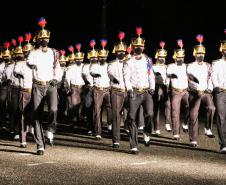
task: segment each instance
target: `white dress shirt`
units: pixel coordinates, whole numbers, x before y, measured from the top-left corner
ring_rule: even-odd
[[[225,89],[226,89],[226,60],[224,58],[220,58],[222,59],[219,59],[215,61],[213,61],[212,66],[212,73],[211,77],[212,79],[214,89],[215,87],[219,87]]]
[[[40,81],[49,81],[53,79],[59,79],[60,71],[61,71],[58,59],[58,53],[54,52],[53,49],[49,48],[48,48],[46,52],[43,52],[41,48],[31,51],[28,57],[27,62],[30,65],[35,65],[37,66],[37,70],[33,70],[34,79]]]
[[[77,64],[73,64],[73,65],[68,66],[66,73],[66,80],[69,85],[71,84],[76,85],[83,85],[85,84],[83,79],[82,76],[82,71],[83,65],[82,63],[79,67]]]
[[[4,75],[3,75],[5,67],[5,63],[3,61],[0,65],[0,82],[2,82],[3,78]]]
[[[190,88],[195,90],[202,91],[207,90],[207,89],[212,91],[213,89],[213,87],[212,82],[210,77],[211,73],[211,68],[210,64],[209,64],[205,62],[199,63],[196,61],[189,64],[188,63],[187,69],[187,73],[190,74],[191,74],[198,79],[199,83],[197,83],[193,81],[189,80],[189,86]]]
[[[97,87],[101,87],[105,88],[110,87],[110,79],[108,75],[107,70],[108,65],[106,62],[104,65],[96,64],[91,64],[90,67],[90,74],[99,74],[102,76],[100,77],[94,77],[93,80],[93,85]]]
[[[82,73],[86,78],[90,84],[89,85],[89,86],[93,86],[93,78],[90,74],[90,64],[84,64],[82,69]]]
[[[157,72],[161,74],[161,76],[155,75],[155,83],[159,85],[167,85],[168,87],[170,79],[168,78],[167,77],[166,72],[167,66],[165,64],[161,64],[157,63],[153,65],[153,69],[154,73],[158,73]]]
[[[186,64],[178,65],[175,63],[171,63],[173,64],[169,64],[167,70],[167,75],[169,75],[173,74],[177,75],[178,78],[175,78],[171,79],[171,84],[173,88],[180,89],[184,89],[188,88],[188,81],[187,72],[187,68]]]
[[[155,89],[155,77],[153,72],[151,59],[147,57],[144,55],[143,54],[140,60],[138,60],[134,57],[136,56],[132,56],[125,64],[124,62],[123,70],[123,74],[126,87],[127,90],[131,90],[134,88],[146,88]]]
[[[123,62],[121,62],[117,59],[113,60],[115,61],[111,61],[108,65],[108,74],[110,79],[116,78],[119,82],[119,84],[113,83],[111,80],[111,86],[116,88],[125,89],[125,85],[123,75],[123,64],[124,66]]]
[[[32,71],[28,66],[26,61],[19,61],[21,62],[17,62],[14,69],[14,73],[18,74],[23,75],[23,78],[20,78],[20,86],[23,88],[27,88],[31,89],[32,87],[32,81],[33,83],[32,79],[33,81],[32,76]]]

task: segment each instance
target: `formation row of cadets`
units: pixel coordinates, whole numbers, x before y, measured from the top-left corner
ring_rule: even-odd
[[[44,155],[45,141],[42,125],[41,114],[43,110],[43,100],[47,100],[49,110],[47,132],[48,141],[52,146],[54,134],[56,130],[57,109],[58,103],[56,86],[62,79],[62,75],[66,83],[66,93],[69,107],[68,114],[71,120],[79,121],[79,111],[83,92],[84,98],[84,105],[87,115],[88,130],[94,132],[97,139],[101,139],[101,108],[104,102],[107,109],[107,115],[108,123],[113,125],[113,147],[118,149],[120,141],[120,128],[122,115],[122,111],[126,103],[128,112],[126,120],[129,131],[130,144],[131,152],[135,154],[139,153],[138,146],[138,132],[137,117],[141,107],[143,108],[144,122],[145,126],[143,130],[145,145],[149,147],[153,121],[154,118],[154,129],[156,134],[160,134],[159,124],[159,107],[161,99],[165,104],[166,128],[169,132],[173,127],[173,138],[179,141],[180,135],[180,105],[182,100],[185,104],[186,112],[184,129],[187,130],[189,124],[189,135],[192,146],[196,147],[198,138],[198,111],[201,100],[206,104],[207,112],[207,119],[205,127],[205,134],[210,137],[214,137],[211,130],[215,108],[211,94],[213,89],[216,95],[215,105],[222,111],[217,111],[218,115],[218,126],[221,152],[225,152],[224,119],[225,114],[222,109],[225,105],[221,101],[225,94],[224,71],[220,68],[225,58],[225,43],[221,43],[221,50],[223,58],[213,63],[212,68],[208,63],[204,62],[205,48],[202,44],[203,37],[200,34],[197,39],[201,43],[194,48],[194,55],[197,60],[187,66],[183,63],[185,52],[183,48],[183,43],[180,39],[177,44],[180,48],[175,50],[174,56],[175,62],[167,67],[165,64],[165,58],[167,54],[163,41],[160,45],[161,47],[156,54],[157,64],[153,65],[151,59],[147,55],[143,54],[145,40],[140,37],[143,29],[137,28],[137,38],[132,39],[133,56],[130,55],[132,48],[127,49],[126,44],[122,41],[125,35],[122,31],[119,35],[120,42],[115,45],[114,52],[117,58],[107,64],[106,61],[109,51],[105,49],[106,43],[103,39],[101,43],[103,48],[99,51],[94,48],[95,42],[91,40],[90,45],[92,49],[88,53],[89,63],[83,65],[84,53],[80,52],[81,44],[76,45],[78,52],[74,53],[74,48],[69,46],[70,56],[64,57],[65,53],[61,51],[61,55],[54,49],[48,47],[50,35],[50,31],[44,29],[46,23],[45,19],[40,19],[39,24],[42,28],[35,36],[35,40],[40,47],[25,54],[25,59],[21,44],[22,38],[18,39],[20,45],[14,49],[15,64],[11,62],[10,58],[9,43],[4,44],[6,49],[2,54],[3,59],[1,77],[2,86],[0,90],[1,110],[3,114],[5,110],[6,96],[8,91],[12,92],[10,96],[10,102],[8,103],[10,115],[10,124],[19,125],[20,131],[20,141],[22,147],[26,147],[26,131],[25,126],[26,120],[34,125],[34,137],[37,144],[37,155]],[[69,66],[62,71],[58,62],[58,57],[62,66],[69,60]],[[32,111],[33,120],[25,114]],[[61,88],[58,88],[58,94],[62,93]],[[17,113],[19,122],[15,122]],[[5,120],[4,113],[0,119]],[[126,49],[129,54],[126,56]],[[26,40],[29,45],[29,39]],[[31,110],[29,107],[30,102]]]

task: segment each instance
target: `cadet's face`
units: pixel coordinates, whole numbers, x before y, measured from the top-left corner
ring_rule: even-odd
[[[102,65],[106,62],[106,58],[102,58],[102,57],[98,59],[99,63]]]
[[[204,60],[204,56],[206,55],[199,53],[196,55],[196,59],[198,62],[202,62]]]
[[[122,60],[125,56],[125,52],[123,51],[120,51],[116,52],[116,57],[120,60]]]
[[[226,50],[225,50],[221,53],[223,53],[224,58],[226,58]]]
[[[177,56],[176,61],[178,65],[182,65],[184,61],[184,57],[178,57]]]
[[[41,46],[44,47],[48,46],[49,42],[49,39],[45,38],[43,39],[41,39],[38,41]]]
[[[134,49],[134,53],[137,55],[139,55],[143,52],[144,48],[143,46],[136,46]]]
[[[165,63],[165,57],[158,57],[158,62],[161,63]]]

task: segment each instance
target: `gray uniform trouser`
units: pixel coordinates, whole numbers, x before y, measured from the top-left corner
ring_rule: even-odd
[[[33,86],[32,95],[33,100],[34,116],[34,138],[37,144],[38,149],[44,147],[45,147],[45,142],[44,138],[43,129],[41,121],[41,113],[43,112],[44,98],[46,99],[48,107],[48,121],[47,130],[52,132],[54,133],[56,129],[56,124],[57,124],[56,120],[57,116],[57,106],[58,102],[57,95],[57,88],[49,85],[44,85],[46,86],[34,84]]]
[[[145,123],[144,132],[151,134],[152,129],[153,115],[153,100],[151,94],[150,95],[147,91],[143,93],[141,93],[134,91],[134,96],[133,98],[129,98],[129,105],[128,120],[129,136],[130,144],[130,148],[137,148],[138,146],[138,126],[136,122],[136,118],[140,107],[141,105],[143,107],[144,115],[144,121]]]
[[[215,102],[217,117],[217,127],[218,131],[219,139],[220,148],[226,147],[226,92],[220,92],[222,93],[215,94]]]

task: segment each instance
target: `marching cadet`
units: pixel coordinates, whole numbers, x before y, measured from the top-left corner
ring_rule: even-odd
[[[156,135],[160,135],[160,123],[159,119],[160,109],[161,104],[163,103],[165,107],[164,116],[165,114],[165,128],[168,132],[172,131],[171,126],[172,125],[171,120],[171,105],[168,91],[169,89],[169,79],[166,74],[166,72],[167,66],[165,65],[166,61],[167,52],[164,48],[165,44],[166,43],[162,41],[160,44],[161,49],[158,49],[155,56],[156,60],[156,64],[153,65],[153,70],[155,74],[155,82],[156,84],[155,89],[155,93],[153,97],[154,103],[154,127],[155,133]]]
[[[220,51],[222,54],[222,58],[214,61],[212,63],[212,79],[214,90],[213,89],[214,95],[214,99],[216,108],[217,118],[217,126],[219,138],[220,149],[221,153],[222,153],[226,154],[226,118],[225,120],[226,114],[226,40],[224,40],[223,42],[222,40],[220,47]],[[226,28],[224,31],[225,35],[226,33]]]
[[[84,57],[84,53],[80,52],[81,44],[79,43],[75,45],[78,51],[77,53],[74,53],[74,49],[73,46],[69,46],[69,50],[71,53],[68,58],[69,62],[66,73],[66,81],[69,87],[68,94],[69,113],[69,117],[73,124],[73,126],[76,126],[75,123],[79,124],[79,112],[81,103],[82,93],[82,88],[85,83],[82,77],[82,70],[83,64],[82,64]]]
[[[39,46],[38,48],[30,52],[27,60],[27,64],[33,69],[33,79],[32,100],[34,112],[34,130],[35,128],[34,138],[37,144],[37,155],[43,155],[45,147],[45,140],[43,130],[43,126],[41,120],[41,114],[43,111],[44,102],[44,98],[46,98],[48,107],[48,114],[47,135],[48,141],[50,145],[53,145],[53,135],[56,130],[57,120],[57,103],[58,105],[57,96],[57,83],[58,83],[60,67],[59,62],[59,53],[54,49],[48,47],[50,35],[50,31],[43,28],[46,26],[46,21],[43,17],[39,19],[38,24],[42,29],[37,32],[35,37]]]
[[[31,118],[30,114],[31,106],[30,102],[31,100],[32,80],[32,71],[27,65],[25,57],[23,53],[25,52],[29,52],[32,48],[25,45],[22,49],[21,43],[23,39],[19,36],[18,40],[20,44],[15,48],[14,52],[16,64],[15,65],[13,73],[15,77],[19,80],[19,102],[18,100],[19,106],[19,127],[20,143],[20,147],[25,148],[27,147],[26,139],[27,133],[27,128],[31,123]],[[27,40],[29,38],[26,38],[26,42]]]
[[[94,49],[95,43],[93,40],[90,43],[90,47],[93,49],[88,51],[87,56],[88,61],[85,60],[84,63],[82,71],[82,76],[85,83],[84,90],[84,95],[83,93],[84,99],[84,109],[86,113],[87,123],[86,123],[88,131],[88,135],[93,135],[94,129],[94,121],[93,116],[94,116],[93,112],[94,107],[93,88],[93,78],[90,73],[90,68],[91,64],[96,64],[98,60],[98,51]]]
[[[143,106],[145,123],[145,127],[143,131],[145,145],[149,147],[150,141],[150,136],[152,131],[153,113],[153,102],[152,95],[154,94],[155,84],[155,78],[152,67],[152,62],[150,58],[143,53],[144,48],[145,44],[145,40],[139,36],[142,34],[142,28],[137,26],[136,31],[138,37],[132,39],[132,45],[134,53],[132,57],[124,64],[123,69],[123,74],[126,88],[128,93],[129,101],[128,123],[129,131],[129,136],[131,152],[133,154],[139,154],[138,145],[138,124],[136,121],[136,116],[140,106]]]
[[[5,72],[7,67],[10,62],[11,64],[11,54],[9,49],[10,45],[10,43],[9,42],[5,42],[4,45],[4,49],[2,52],[2,61],[0,69],[1,84],[0,89],[0,122],[2,129],[4,129],[8,131],[9,126],[7,125],[6,120],[6,116],[8,111],[7,96],[9,91],[8,90],[8,86],[10,85],[11,81],[6,79],[6,75]]]
[[[91,63],[90,70],[91,77],[92,75],[94,79],[94,93],[93,91],[94,97],[94,109],[95,129],[96,139],[99,140],[101,139],[102,127],[102,119],[101,114],[102,106],[105,105],[107,112],[107,121],[108,127],[109,129],[112,124],[112,112],[110,98],[110,80],[107,72],[107,68],[108,64],[106,62],[108,54],[108,50],[104,49],[107,43],[107,41],[103,39],[104,40],[101,40],[102,49],[98,51],[98,63]],[[92,41],[94,45],[95,45],[95,41]]]
[[[196,60],[188,65],[187,68],[187,73],[189,80],[189,88],[190,96],[189,94],[190,106],[190,112],[189,131],[189,135],[191,144],[193,147],[197,147],[198,131],[198,115],[201,102],[203,102],[206,109],[207,114],[207,118],[204,130],[205,135],[206,135],[211,138],[215,136],[211,133],[211,130],[213,123],[215,108],[212,95],[213,85],[210,77],[211,73],[211,67],[209,63],[204,62],[204,58],[205,54],[206,53],[205,48],[202,44],[203,40],[203,35],[197,35],[196,39],[200,44],[195,46],[194,48],[193,55],[194,56]]]
[[[113,138],[112,137],[113,144],[113,148],[119,148],[120,140],[120,128],[121,124],[122,116],[121,112],[123,111],[126,94],[126,90],[122,71],[123,67],[123,60],[125,59],[126,45],[126,44],[122,42],[123,38],[125,37],[125,33],[124,32],[120,32],[118,36],[119,36],[120,42],[114,45],[113,53],[117,54],[116,55],[116,59],[110,62],[108,66],[108,74],[111,81],[111,95],[112,115],[112,128],[113,128],[112,132]]]
[[[8,82],[8,95],[7,99],[9,116],[9,124],[11,132],[10,133],[11,137],[18,141],[19,137],[19,114],[19,79],[16,78],[13,74],[14,69],[16,60],[14,52],[15,50],[15,44],[12,46],[14,46],[11,50],[11,56],[13,56],[13,58],[8,64],[5,70],[5,76]],[[18,40],[20,44],[23,40],[23,37],[18,37]]]
[[[58,107],[58,114],[57,118],[62,120],[66,119],[67,101],[66,84],[66,74],[67,68],[66,66],[68,62],[68,58],[65,55],[65,50],[60,50],[60,56],[59,60],[61,69],[61,72],[59,82],[57,86],[58,87],[57,90],[59,96]]]
[[[173,58],[174,58],[176,62],[169,65],[168,66],[167,71],[167,75],[171,80],[171,105],[173,132],[173,139],[178,140],[179,142],[180,136],[180,111],[181,103],[184,104],[186,110],[185,120],[183,124],[186,124],[186,130],[188,129],[189,111],[189,102],[188,83],[188,79],[186,71],[186,64],[184,64],[185,51],[183,48],[183,41],[178,39],[177,43],[180,48],[181,49],[176,49],[174,52]]]

